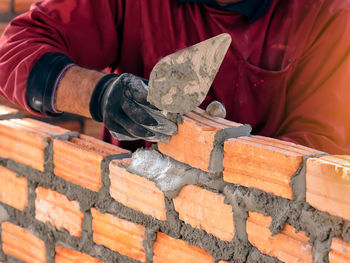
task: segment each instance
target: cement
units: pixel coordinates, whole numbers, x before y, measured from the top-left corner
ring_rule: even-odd
[[[198,169],[196,169],[185,164],[181,163],[154,150],[136,150],[132,157],[131,164],[126,169],[130,172],[144,177],[156,183],[156,185],[168,198],[175,198],[184,185],[197,185],[202,186],[204,185],[218,191],[222,191],[225,184],[221,178],[217,179],[211,179],[210,174]]]
[[[290,182],[290,186],[292,189],[293,196],[293,200],[298,201],[306,201],[306,164],[308,159],[311,158],[318,158],[328,155],[324,153],[324,154],[305,156],[304,155],[303,160],[301,165],[295,175],[292,176]]]
[[[194,69],[193,63],[189,57],[188,59],[180,63],[169,64],[166,62],[159,64],[153,69],[152,74],[156,80],[154,81],[150,80],[150,84],[148,100],[151,104],[155,105],[157,108],[168,111],[168,112],[184,114],[196,108],[201,102],[200,98],[206,95],[203,91],[201,95],[199,90],[194,91],[185,95],[184,90],[186,86],[190,86],[189,90],[194,89],[200,85],[200,81]]]
[[[226,118],[226,109],[223,104],[218,101],[213,101],[207,106],[206,111],[209,115],[213,117]]]
[[[8,220],[9,218],[9,216],[6,210],[3,206],[0,205],[0,223],[1,223]]]
[[[214,144],[213,149],[211,153],[209,165],[208,169],[209,169],[212,178],[219,178],[224,169],[223,165],[224,151],[224,145],[225,141],[232,138],[236,138],[244,136],[250,136],[252,129],[250,125],[242,125],[242,126],[223,129],[216,133],[214,140]]]
[[[0,116],[0,121],[3,120],[18,119],[20,119],[24,117],[22,113],[11,113],[13,114],[8,114]]]

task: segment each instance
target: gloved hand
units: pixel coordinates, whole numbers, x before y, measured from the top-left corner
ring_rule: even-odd
[[[147,86],[144,80],[131,74],[124,74],[120,75],[110,74],[102,78],[98,83],[92,95],[90,103],[90,112],[94,120],[103,121],[104,124],[111,133],[113,137],[119,140],[136,140],[141,139],[154,142],[162,141],[162,142],[170,140],[171,135],[177,134],[177,124],[167,119],[158,109],[147,102]]]

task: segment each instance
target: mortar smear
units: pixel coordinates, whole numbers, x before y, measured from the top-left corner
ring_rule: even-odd
[[[140,149],[133,154],[130,166],[126,168],[130,172],[144,177],[156,183],[156,185],[160,190],[164,192],[167,197],[172,198],[176,197],[181,189],[186,185],[191,185],[207,186],[221,192],[226,184],[221,179],[211,179],[209,174],[203,171],[189,166],[185,164],[181,163],[154,150],[148,150]]]

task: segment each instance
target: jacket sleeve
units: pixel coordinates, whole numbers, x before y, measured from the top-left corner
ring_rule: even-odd
[[[118,38],[118,30],[123,18],[123,0],[71,0],[67,1],[57,0],[45,0],[32,5],[30,11],[19,16],[12,21],[6,29],[0,40],[0,95],[32,112],[37,113],[30,108],[26,99],[26,91],[29,75],[34,66],[46,54],[58,54],[66,59],[66,64],[71,62],[83,67],[100,70],[105,68],[118,60],[119,47]],[[36,75],[40,75],[40,70],[43,76],[50,74],[50,63],[46,68],[43,59]],[[56,58],[62,65],[62,59]],[[40,82],[35,89],[40,89]]]
[[[278,138],[309,146],[332,154],[350,154],[350,10],[344,9],[329,18],[325,24],[317,20],[315,24],[316,32],[311,38],[309,47],[305,52],[300,60],[288,87],[287,102],[288,102],[285,113],[285,118],[278,133]]]

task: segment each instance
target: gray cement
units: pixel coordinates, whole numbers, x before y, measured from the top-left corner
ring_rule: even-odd
[[[250,136],[252,129],[250,125],[243,125],[236,128],[235,127],[222,129],[216,133],[214,140],[214,144],[213,149],[210,156],[210,160],[208,168],[211,174],[211,177],[216,178],[218,178],[222,176],[221,172],[222,173],[224,169],[223,165],[224,151],[224,142],[229,139],[234,138],[236,138],[244,136]]]
[[[324,154],[312,155],[303,157],[303,161],[300,167],[296,173],[296,174],[292,176],[290,182],[290,186],[292,189],[293,196],[293,200],[298,201],[306,201],[306,168],[307,160],[311,158],[319,158],[327,155],[325,152]]]
[[[142,176],[156,183],[156,185],[167,197],[172,198],[176,197],[181,189],[186,185],[191,185],[207,186],[218,191],[222,191],[225,184],[221,178],[215,179],[210,179],[210,174],[177,161],[154,150],[142,150],[142,149],[135,152],[132,157],[130,166],[127,167],[127,170],[132,173]]]
[[[209,115],[213,117],[226,118],[226,109],[223,104],[218,101],[213,101],[207,106],[206,111]]]

